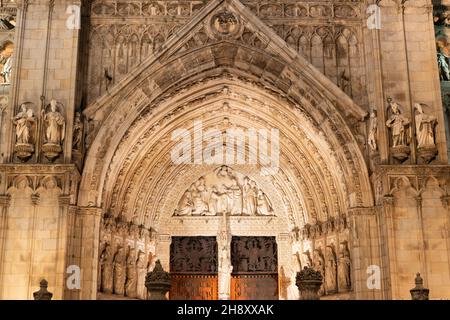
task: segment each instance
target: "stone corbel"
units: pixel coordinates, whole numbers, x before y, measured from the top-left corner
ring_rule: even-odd
[[[0,207],[9,207],[11,199],[11,196],[9,195],[0,195]]]
[[[444,208],[449,209],[450,207],[450,196],[448,195],[444,196],[442,196],[441,199],[442,203],[444,207]]]
[[[59,198],[59,205],[63,207],[69,206],[70,205],[70,201],[71,197],[70,195],[60,195]]]
[[[383,198],[383,205],[389,207],[391,207],[395,205],[395,198],[391,195],[385,195]]]
[[[94,207],[78,207],[78,214],[84,216],[90,216],[101,217],[103,209],[102,208]]]
[[[36,206],[38,206],[40,203],[40,199],[41,201],[40,195],[37,193],[33,193],[31,196],[31,200],[33,205]]]

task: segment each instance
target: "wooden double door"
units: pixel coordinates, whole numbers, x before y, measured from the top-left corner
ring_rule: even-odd
[[[170,293],[170,300],[218,300],[218,267],[217,242],[215,237],[173,237],[171,247],[170,272],[171,270],[172,287]],[[278,299],[277,247],[275,237],[233,237],[231,244],[231,257],[233,268],[230,285],[230,299],[235,300],[273,300]]]

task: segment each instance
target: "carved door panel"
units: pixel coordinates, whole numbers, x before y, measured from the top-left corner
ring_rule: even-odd
[[[278,299],[278,273],[277,246],[275,237],[233,237],[231,244],[231,256],[233,267],[233,272],[231,282],[231,299],[236,300],[274,300]]]
[[[278,274],[273,274],[232,275],[231,284],[231,300],[278,300]]]
[[[172,287],[170,293],[170,300],[218,300],[217,251],[217,242],[215,237],[173,237],[170,251],[170,268],[172,283]]]

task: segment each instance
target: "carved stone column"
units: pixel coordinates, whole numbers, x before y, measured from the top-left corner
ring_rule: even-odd
[[[420,273],[417,273],[415,280],[415,284],[416,284],[415,288],[411,289],[410,291],[412,299],[413,300],[429,300],[429,289],[425,288],[423,285],[423,279],[420,275]]]
[[[299,289],[300,296],[299,300],[320,300],[318,292],[323,282],[322,274],[318,271],[316,271],[312,268],[308,267],[304,267],[304,269],[298,273],[297,272],[296,283]]]
[[[165,270],[170,270],[170,248],[172,240],[170,235],[166,234],[160,234],[157,236],[156,249],[156,255],[160,261],[162,265]]]
[[[3,263],[1,262],[5,261],[4,257],[5,253],[5,246],[4,246],[6,238],[7,222],[7,214],[8,208],[10,204],[10,196],[8,195],[1,195],[0,198],[0,285],[3,284]],[[1,291],[0,293],[0,299],[1,297]]]
[[[81,292],[80,300],[96,299],[97,290],[98,258],[100,225],[102,210],[101,208],[93,207],[82,207],[78,209],[78,213],[81,219],[82,232],[81,237],[81,252],[80,267],[82,271]]]
[[[386,292],[386,298],[391,299],[394,297],[398,297],[397,288],[398,288],[397,281],[397,263],[396,259],[389,259],[396,256],[396,250],[394,232],[394,220],[393,218],[395,202],[395,198],[391,195],[385,195],[383,199],[383,206],[381,209],[381,218],[382,222],[381,229],[381,235],[382,241],[384,248],[384,255],[383,253],[384,260],[385,270],[383,270],[386,275],[389,275],[387,280],[390,284],[391,290],[388,292]]]
[[[149,294],[149,300],[167,300],[166,294],[170,291],[171,285],[170,276],[168,272],[164,271],[160,261],[161,260],[157,260],[153,271],[147,274],[145,284]]]

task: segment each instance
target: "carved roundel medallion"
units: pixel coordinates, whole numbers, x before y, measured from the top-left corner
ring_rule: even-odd
[[[240,19],[233,13],[229,11],[225,10],[217,13],[213,15],[210,24],[210,29],[215,38],[221,39],[234,38],[238,37],[241,32],[241,26]]]

